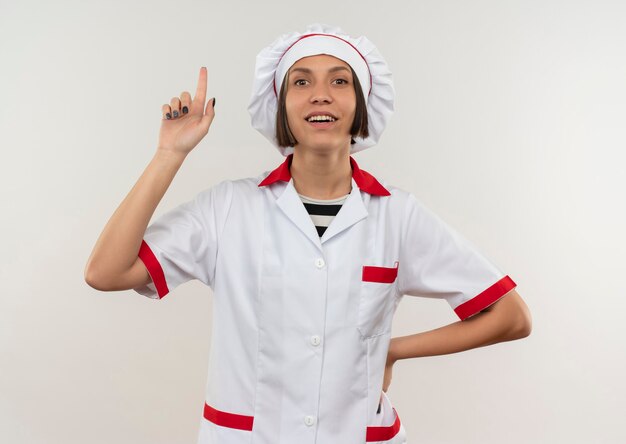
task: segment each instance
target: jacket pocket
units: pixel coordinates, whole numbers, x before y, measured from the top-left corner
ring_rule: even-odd
[[[363,266],[362,275],[362,280],[368,282],[392,283],[396,280],[398,271],[398,266],[399,262],[397,260],[394,267],[370,266]]]
[[[381,414],[377,414],[375,423],[367,426],[366,439],[366,443],[389,444],[406,444],[406,431],[396,410],[385,392],[382,392]]]
[[[395,286],[398,270],[398,262],[396,261],[394,267],[389,267],[374,265],[364,265],[362,268],[362,277],[360,285],[358,325],[358,329],[362,338],[368,338],[389,332],[391,328],[391,319],[394,307],[393,300]]]
[[[253,428],[254,417],[252,416],[234,413],[218,410],[209,405],[205,402],[203,414],[204,418],[214,424],[227,428],[247,431],[251,431]]]

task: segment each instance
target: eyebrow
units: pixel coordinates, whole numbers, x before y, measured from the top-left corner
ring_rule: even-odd
[[[349,72],[351,71],[346,67],[344,66],[336,66],[329,69],[328,72],[331,73],[342,70]],[[298,67],[291,69],[291,73],[298,71],[310,74],[312,73],[312,70],[308,68]]]

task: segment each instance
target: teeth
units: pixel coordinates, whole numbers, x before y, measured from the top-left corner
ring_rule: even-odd
[[[307,119],[309,122],[314,121],[330,121],[332,122],[336,120],[336,119],[330,116],[320,115],[318,116],[313,116]]]

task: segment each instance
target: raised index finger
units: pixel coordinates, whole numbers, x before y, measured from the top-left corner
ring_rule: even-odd
[[[194,98],[194,102],[199,102],[203,109],[206,98],[207,80],[207,71],[206,67],[201,67],[198,83],[196,91]]]

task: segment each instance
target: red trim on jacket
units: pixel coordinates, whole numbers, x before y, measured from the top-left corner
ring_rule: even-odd
[[[465,302],[454,309],[455,312],[461,320],[463,320],[479,312],[495,302],[511,290],[516,287],[516,283],[507,275],[491,286],[473,298]]]
[[[362,267],[362,281],[372,282],[387,283],[392,283],[396,280],[398,272],[398,266],[399,262],[397,260],[394,267],[390,267],[372,266],[366,265]]]
[[[252,431],[253,427],[254,417],[252,416],[242,415],[218,410],[205,403],[203,417],[216,425],[225,427],[243,430]],[[392,439],[400,430],[400,419],[395,408],[392,408],[395,416],[395,420],[393,424],[389,426],[368,426],[366,430],[366,442],[384,441]]]
[[[352,170],[352,177],[355,181],[359,189],[373,195],[387,196],[391,194],[383,185],[381,185],[375,177],[366,171],[360,169],[356,161],[350,155],[350,162]],[[284,162],[275,169],[263,180],[258,185],[259,187],[269,185],[279,180],[288,182],[291,178],[290,167],[293,157],[293,153],[288,155]]]
[[[138,255],[138,257],[142,260],[146,267],[148,272],[151,277],[157,291],[159,298],[161,298],[166,295],[169,291],[163,270],[155,255],[143,238]]]
[[[400,428],[400,419],[395,408],[392,407],[394,413],[396,418],[394,422],[391,426],[368,426],[366,433],[366,442],[386,441],[391,439],[399,432]]]
[[[221,411],[214,408],[205,403],[204,408],[204,418],[220,426],[251,431],[253,427],[253,423],[254,417]]]

